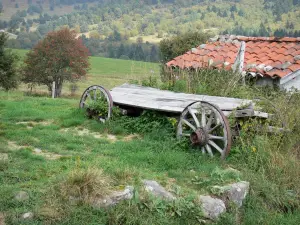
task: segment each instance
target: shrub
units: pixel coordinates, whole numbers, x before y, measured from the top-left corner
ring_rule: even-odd
[[[3,32],[1,32],[0,35],[0,87],[2,87],[7,91],[11,89],[17,88],[18,84],[19,78],[17,74],[17,66],[16,64],[18,59],[19,59],[17,55],[13,54],[11,51],[7,50],[4,49],[4,45],[8,38],[8,36]]]
[[[167,39],[165,39],[161,41],[159,46],[161,54],[161,58],[163,62],[167,62],[172,59],[190,50],[195,47],[207,42],[207,41],[210,37],[210,34],[204,33],[194,32],[190,32],[183,35],[178,36]]]

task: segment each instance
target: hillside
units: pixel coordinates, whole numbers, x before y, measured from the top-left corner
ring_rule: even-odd
[[[222,1],[216,0],[168,0],[160,1],[152,0],[138,1],[130,0],[126,1],[120,0],[109,1],[105,0],[43,1],[21,0],[22,1],[1,0],[3,5],[0,23],[0,28],[19,35],[18,39],[9,43],[9,47],[18,48],[30,48],[48,32],[63,26],[68,26],[84,36],[85,43],[93,55],[115,58],[127,58],[146,61],[158,61],[156,44],[163,38],[192,31],[207,32],[214,34],[225,33],[252,36],[300,36],[300,0],[288,0],[284,1],[278,0],[226,0]],[[135,43],[142,44],[142,50],[137,46],[130,46]]]

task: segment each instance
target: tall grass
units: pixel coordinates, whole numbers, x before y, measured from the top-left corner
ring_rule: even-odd
[[[252,118],[248,120],[231,120],[234,124],[238,123],[239,132],[239,136],[235,138],[234,144],[229,161],[237,165],[243,171],[252,184],[251,198],[257,198],[257,202],[261,201],[258,207],[269,209],[279,212],[296,211],[300,209],[300,164],[299,157],[300,145],[299,141],[300,129],[300,95],[297,93],[292,94],[281,90],[277,87],[261,87],[257,86],[250,80],[245,80],[238,74],[227,71],[206,70],[190,71],[166,68],[162,67],[161,77],[164,82],[163,87],[175,91],[219,96],[256,99],[256,106],[257,110],[268,112],[271,115],[269,119]],[[276,132],[270,133],[269,126],[283,128],[284,132]]]

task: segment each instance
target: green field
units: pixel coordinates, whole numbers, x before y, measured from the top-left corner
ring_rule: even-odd
[[[79,88],[78,95],[84,91],[84,89],[91,85],[98,84],[110,89],[117,85],[120,85],[127,82],[136,81],[140,82],[145,79],[151,76],[159,77],[159,64],[146,62],[126,60],[105,58],[101,57],[96,57],[92,56],[90,59],[90,70],[86,78],[78,82]],[[21,57],[21,61],[29,50],[14,49],[12,50]],[[65,84],[63,91],[63,94],[69,95],[69,90],[68,85],[70,84]],[[46,92],[47,88],[44,86],[40,87],[37,87],[37,91],[42,92]],[[21,90],[25,90],[26,86],[21,86]]]
[[[273,153],[274,159],[268,155],[260,136],[257,136],[257,150],[253,151],[253,147],[243,149],[241,144],[233,146],[231,157],[221,163],[217,157],[213,159],[175,139],[175,130],[165,117],[144,115],[137,118],[117,117],[109,123],[103,124],[86,118],[83,112],[78,109],[78,101],[71,99],[53,99],[42,97],[27,97],[17,92],[6,93],[0,90],[0,220],[8,224],[120,224],[124,225],[175,224],[202,224],[204,218],[199,210],[197,196],[201,194],[213,194],[212,186],[226,184],[242,180],[250,181],[251,189],[249,196],[240,210],[231,205],[221,219],[210,224],[228,225],[241,224],[249,225],[266,224],[273,225],[284,224],[289,225],[298,224],[300,213],[294,191],[289,188],[297,185],[298,164],[293,160],[285,161],[277,154]],[[93,208],[87,200],[97,194],[102,194],[110,190],[122,190],[127,185],[135,186],[135,198],[110,208]],[[143,179],[154,179],[178,197],[176,201],[167,202],[151,197],[144,192],[141,183]],[[29,198],[21,201],[15,199],[15,195],[21,190],[29,194]],[[26,212],[33,212],[34,218],[25,220],[20,218]],[[85,197],[86,201],[75,202],[70,198],[74,196]],[[224,172],[229,168],[237,169],[242,172]]]
[[[270,95],[269,101],[276,102],[276,110],[261,105],[263,111],[271,112],[276,121],[262,121],[254,118],[247,121],[240,121],[239,136],[233,138],[233,143],[229,157],[222,161],[217,157],[211,158],[191,145],[189,140],[177,140],[176,135],[176,119],[152,112],[144,112],[140,117],[128,117],[117,114],[108,122],[102,123],[87,118],[86,113],[78,108],[79,96],[85,87],[92,84],[101,84],[110,87],[132,80],[140,81],[150,76],[149,71],[154,68],[154,76],[158,76],[158,64],[90,57],[92,68],[86,81],[79,82],[80,90],[76,97],[68,98],[68,85],[65,85],[65,95],[55,99],[32,95],[24,95],[22,91],[27,90],[24,84],[19,90],[6,92],[0,89],[0,224],[51,224],[72,224],[143,225],[156,224],[173,225],[198,224],[233,225],[237,224],[250,225],[264,224],[271,225],[298,225],[300,220],[300,177],[299,146],[300,118],[299,113],[300,95],[291,96],[277,90],[259,90],[251,86],[236,86],[231,89],[235,95],[248,96],[248,92],[266,98]],[[239,181],[250,181],[250,191],[241,208],[237,208],[232,202],[228,203],[226,212],[217,221],[209,221],[205,219],[199,206],[199,195],[217,196],[221,194],[214,186],[230,184]],[[109,208],[98,208],[93,205],[95,198],[99,199],[111,191],[122,191],[128,185],[135,187],[134,198]],[[142,183],[144,179],[155,180],[178,198],[170,202],[154,197],[146,193]],[[223,73],[217,72],[214,76],[211,83],[214,93],[223,91],[234,77],[228,80],[219,78]],[[264,124],[268,126],[272,122],[280,125],[283,120],[291,132],[269,134],[268,129],[263,130]],[[20,191],[25,191],[29,196],[25,199],[21,200],[16,199],[16,194]],[[22,214],[32,212],[34,217],[26,220],[22,219]],[[229,116],[229,123],[235,128],[235,120]],[[24,57],[26,51],[13,50]],[[180,80],[177,88],[187,88]],[[36,92],[45,92],[45,88],[41,87]],[[186,89],[177,89],[183,93]]]

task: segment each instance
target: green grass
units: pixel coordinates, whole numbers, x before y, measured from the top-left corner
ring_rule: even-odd
[[[242,154],[242,148],[236,153],[240,145],[233,146],[233,153],[226,161],[221,163],[217,158],[212,159],[190,148],[183,142],[178,142],[175,138],[175,130],[164,117],[155,117],[154,122],[146,116],[135,118],[119,117],[107,124],[102,124],[86,118],[83,112],[77,109],[78,105],[77,100],[69,99],[51,99],[43,97],[27,97],[17,92],[0,92],[0,152],[9,154],[9,160],[5,162],[0,162],[0,212],[5,213],[6,224],[21,224],[25,223],[20,218],[21,214],[32,210],[36,216],[25,224],[170,224],[198,224],[198,220],[202,216],[195,207],[193,199],[200,194],[210,193],[210,187],[214,185],[220,185],[240,180],[249,180],[251,184],[251,192],[244,205],[238,212],[238,216],[234,215],[237,209],[231,208],[216,224],[250,224],[298,224],[300,212],[296,205],[292,207],[293,198],[287,199],[278,185],[284,170],[286,175],[286,167],[282,166],[283,171],[278,171],[276,179],[270,179],[267,169],[261,170],[265,165],[259,156],[251,151]],[[104,174],[112,180],[111,189],[117,189],[121,186],[128,185],[134,185],[142,196],[141,181],[145,179],[154,179],[177,193],[179,200],[173,203],[166,203],[146,198],[140,203],[133,200],[108,209],[95,209],[85,204],[71,205],[66,201],[62,201],[60,191],[56,191],[61,182],[69,177],[73,171],[87,171],[90,167],[105,171]],[[33,154],[34,147],[50,154],[61,154],[62,158],[51,161],[42,155]],[[13,198],[15,193],[20,190],[25,190],[30,194],[30,200],[19,202]],[[232,167],[242,170],[242,175],[237,177],[222,174],[223,168]],[[80,136],[75,132],[76,128],[81,130],[85,128],[104,136],[98,140],[92,134]],[[128,141],[122,139],[130,133],[139,133],[139,138]],[[119,139],[114,143],[106,138],[106,134],[116,133]],[[22,147],[15,151],[10,148],[12,142]],[[30,124],[18,124],[25,121]],[[181,212],[175,215],[171,212]],[[68,127],[69,131],[62,131]]]
[[[90,59],[90,70],[86,78],[78,82],[79,89],[77,92],[77,96],[81,95],[86,88],[92,85],[101,85],[109,89],[127,82],[132,82],[132,81],[141,83],[142,81],[146,79],[150,76],[159,77],[159,64],[139,61],[126,60],[97,57],[92,56]],[[16,49],[12,49],[12,51],[19,55],[22,61],[29,50]],[[63,90],[63,94],[67,95],[70,93],[69,88],[69,84],[65,83]],[[41,86],[37,87],[37,91],[42,92],[47,92],[47,86]],[[22,85],[20,90],[27,90],[27,85]]]

